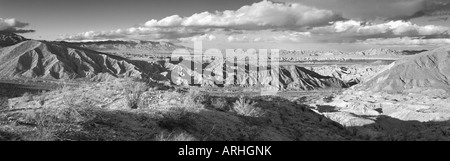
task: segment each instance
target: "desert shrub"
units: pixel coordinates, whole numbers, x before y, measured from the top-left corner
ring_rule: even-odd
[[[197,141],[197,139],[191,135],[185,132],[175,133],[173,132],[169,133],[165,131],[164,131],[157,135],[155,140],[158,141]]]
[[[209,104],[211,100],[211,99],[210,95],[209,95],[205,93],[200,92],[198,89],[189,89],[188,95],[187,99],[192,103],[197,104]]]
[[[125,95],[127,102],[128,107],[133,108],[131,109],[136,109],[139,107],[140,103],[140,97],[142,94],[143,93],[148,90],[148,86],[143,82],[138,82],[132,81],[124,85]]]
[[[264,115],[264,111],[260,108],[256,107],[255,108],[256,102],[252,102],[252,101],[245,98],[246,97],[241,96],[233,105],[233,109],[237,114],[245,116],[255,117],[259,117]]]
[[[36,113],[34,120],[36,127],[35,133],[30,137],[27,139],[34,141],[49,141],[56,140],[56,132],[57,130],[56,119],[48,110],[44,110],[44,111]]]
[[[230,109],[229,105],[226,99],[221,97],[217,98],[212,98],[211,101],[211,106],[215,109],[222,111],[229,111]]]
[[[195,126],[194,114],[190,112],[187,111],[186,108],[182,107],[173,107],[169,109],[169,111],[162,114],[163,117],[159,120],[158,121],[158,125],[163,128],[172,131],[176,129],[187,129],[191,127]]]

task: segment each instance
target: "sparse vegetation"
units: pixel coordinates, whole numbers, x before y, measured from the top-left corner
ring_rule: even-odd
[[[197,139],[191,135],[185,132],[175,133],[173,132],[169,133],[164,131],[157,135],[155,141],[197,141]]]
[[[127,101],[128,107],[132,109],[138,109],[141,101],[141,97],[140,99],[142,93],[148,90],[149,87],[143,82],[131,81],[129,83],[125,84],[124,88],[125,90],[125,96]]]
[[[212,98],[211,101],[211,106],[215,109],[220,111],[224,111],[225,112],[230,111],[230,106],[226,99],[222,97],[217,97],[219,98]]]
[[[0,110],[4,110],[3,109],[8,107],[8,98],[6,97],[0,97]]]
[[[162,114],[163,117],[159,120],[158,121],[159,126],[165,129],[172,131],[179,129],[179,128],[184,129],[195,126],[195,122],[194,115],[193,113],[187,111],[187,108],[181,107],[173,107],[169,109],[169,111]]]
[[[264,115],[264,111],[260,108],[254,106],[257,104],[257,103],[250,100],[242,96],[240,96],[238,100],[234,103],[233,108],[233,109],[237,114],[245,116],[256,117],[260,117]]]

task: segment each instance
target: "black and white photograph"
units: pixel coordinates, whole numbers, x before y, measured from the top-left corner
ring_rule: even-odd
[[[272,156],[283,147],[272,145],[268,141],[359,141],[450,141],[450,9],[450,0],[126,0],[0,0],[0,141],[65,141],[127,141],[184,142],[169,153],[179,156],[200,156],[204,158],[217,158],[224,155],[247,155]],[[232,144],[219,148],[194,146],[194,142],[206,142],[210,145],[224,141]],[[236,141],[245,142],[246,146],[232,146]]]

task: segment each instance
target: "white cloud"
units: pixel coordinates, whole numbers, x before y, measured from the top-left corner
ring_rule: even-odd
[[[360,41],[359,43],[363,44],[382,45],[389,45],[414,46],[433,45],[441,45],[450,44],[450,39],[446,38],[428,39],[419,38],[411,37],[402,37],[400,38],[388,38],[386,39],[382,38],[372,39],[368,39],[364,41]]]
[[[332,10],[337,12],[341,12],[345,17],[353,19],[374,19],[379,18],[395,20],[405,20],[413,18],[428,16],[445,15],[450,15],[450,5],[449,0],[275,0],[275,1],[295,3],[299,2],[303,4],[320,8]]]
[[[339,14],[332,12],[334,11],[319,9],[315,8],[296,3],[296,4],[275,3],[273,2],[265,0],[248,6],[244,6],[235,11],[231,10],[227,10],[222,12],[216,11],[216,13],[205,12],[193,14],[192,16],[186,17],[182,17],[175,15],[164,18],[158,21],[158,20],[153,19],[145,23],[145,26],[150,27],[184,26],[189,27],[235,27],[239,28],[258,27],[293,27],[316,26],[324,25],[331,21],[343,20],[343,17]]]
[[[63,40],[73,41],[82,40],[102,40],[106,39],[115,40],[128,40],[132,39],[141,40],[156,40],[165,39],[172,40],[200,35],[204,34],[211,30],[207,29],[192,28],[180,27],[172,27],[168,28],[152,27],[147,27],[141,26],[139,27],[133,27],[126,29],[120,29],[108,31],[90,31],[73,35],[64,35],[60,38]]]
[[[7,31],[19,33],[34,32],[34,30],[26,30],[21,28],[23,28],[29,25],[28,23],[25,23],[17,20],[13,18],[8,18],[6,19],[0,18],[0,31]]]

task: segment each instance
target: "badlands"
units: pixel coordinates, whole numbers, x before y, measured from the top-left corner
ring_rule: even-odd
[[[428,51],[405,51],[386,49],[374,49],[357,52],[319,51],[299,51],[281,50],[279,54],[279,67],[267,67],[255,73],[252,66],[243,64],[246,60],[236,60],[223,57],[201,61],[201,67],[192,69],[190,65],[200,63],[189,56],[173,59],[170,54],[177,49],[193,50],[189,48],[166,42],[136,41],[56,42],[29,40],[13,33],[1,32],[0,40],[0,140],[155,140],[159,141],[172,140],[285,140],[289,141],[304,140],[450,140],[450,100],[448,96],[450,89],[450,48],[443,47]],[[269,95],[261,94],[266,89],[277,91]]]

